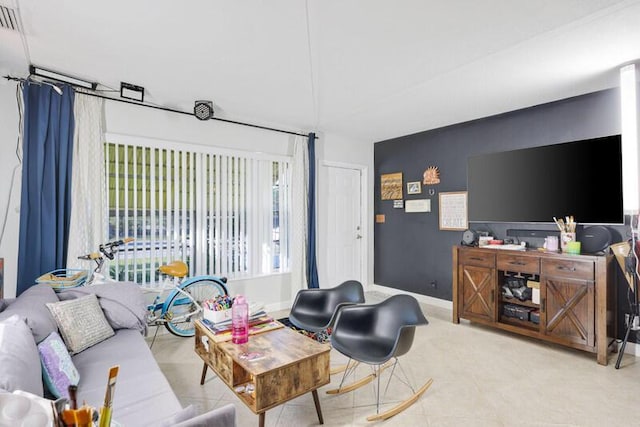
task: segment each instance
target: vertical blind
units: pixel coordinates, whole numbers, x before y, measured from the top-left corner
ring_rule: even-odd
[[[290,158],[269,158],[243,153],[223,153],[173,145],[169,149],[145,145],[105,143],[105,151],[109,209],[108,234],[110,239],[134,237],[135,241],[118,254],[111,266],[111,276],[123,280],[132,280],[142,284],[157,281],[156,267],[176,259],[184,260],[190,268],[190,275],[215,274],[234,278],[289,271],[289,249],[291,193],[291,175]]]

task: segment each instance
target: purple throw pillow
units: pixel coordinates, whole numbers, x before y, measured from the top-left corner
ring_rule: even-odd
[[[43,377],[45,383],[50,392],[57,398],[64,397],[69,398],[68,389],[70,385],[78,385],[80,376],[68,352],[66,345],[57,332],[53,332],[44,340],[38,344],[38,348],[42,365]]]

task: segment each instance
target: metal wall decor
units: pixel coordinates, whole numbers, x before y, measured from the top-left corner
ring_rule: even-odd
[[[423,176],[423,184],[426,185],[432,185],[439,184],[440,182],[440,172],[438,167],[436,166],[430,166],[424,171]]]

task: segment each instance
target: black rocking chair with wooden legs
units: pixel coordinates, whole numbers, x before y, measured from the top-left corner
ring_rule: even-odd
[[[313,332],[319,332],[331,327],[338,311],[342,307],[348,305],[362,303],[364,302],[364,291],[361,283],[354,280],[348,280],[333,288],[313,289],[305,289],[298,291],[290,312],[289,321],[295,326],[302,329]]]
[[[396,374],[395,369],[398,364],[398,358],[409,351],[413,343],[416,326],[429,324],[421,310],[418,301],[410,295],[395,295],[377,304],[348,306],[341,309],[337,315],[331,336],[331,344],[338,352],[350,358],[339,388],[327,391],[328,394],[342,394],[356,389],[377,379],[376,414],[366,419],[370,421],[390,418],[413,404],[432,385],[432,378],[416,391],[411,387],[413,395],[384,413],[380,413],[380,375],[386,368],[393,367],[389,380]],[[373,373],[366,377],[351,384],[345,385],[344,380],[355,368],[358,363],[373,365]],[[408,378],[404,383],[409,385]]]

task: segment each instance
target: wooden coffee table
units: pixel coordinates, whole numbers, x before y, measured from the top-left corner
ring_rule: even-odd
[[[204,361],[201,381],[203,385],[207,370],[209,366],[218,376],[250,410],[259,416],[259,426],[264,427],[266,411],[303,394],[311,392],[320,424],[324,424],[317,389],[330,382],[329,345],[319,343],[278,323],[275,327],[267,331],[250,336],[247,344],[234,344],[229,340],[223,341],[199,321],[196,321],[195,351]]]

